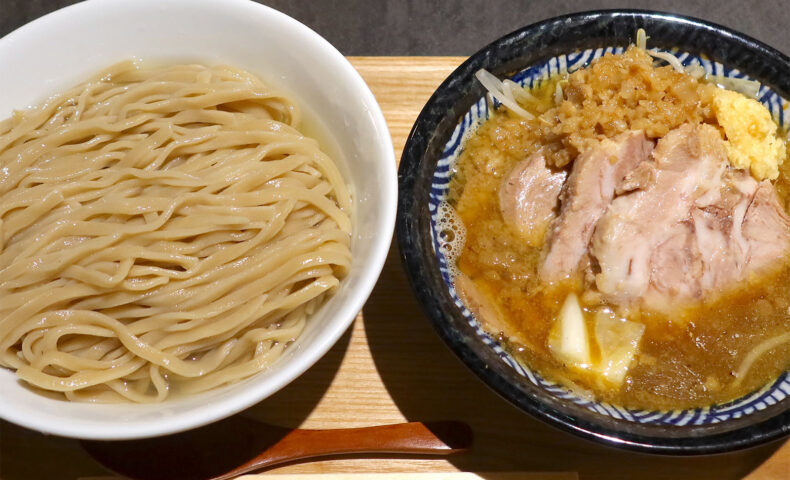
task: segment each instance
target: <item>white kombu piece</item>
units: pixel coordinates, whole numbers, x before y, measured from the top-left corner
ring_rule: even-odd
[[[639,343],[644,333],[645,326],[639,323],[615,317],[609,309],[599,310],[594,319],[593,338],[598,348],[599,358],[593,360],[590,347],[591,343],[590,333],[577,297],[574,293],[570,293],[565,300],[549,336],[548,344],[553,355],[570,369],[590,371],[604,385],[619,387],[624,381],[629,368],[639,349]]]
[[[639,347],[639,343],[645,330],[645,325],[636,322],[615,318],[604,312],[599,312],[595,319],[595,337],[599,347],[601,357],[594,370],[605,383],[618,386],[622,384]]]
[[[568,365],[578,368],[589,368],[591,362],[588,332],[582,311],[575,293],[570,293],[566,298],[560,311],[559,316],[549,337],[549,347],[554,355]]]

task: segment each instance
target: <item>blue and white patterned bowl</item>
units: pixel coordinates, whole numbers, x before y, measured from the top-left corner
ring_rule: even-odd
[[[790,58],[742,34],[698,20],[664,14],[639,11],[606,11],[576,14],[545,21],[517,31],[490,44],[461,65],[435,92],[418,118],[405,147],[399,173],[400,191],[397,231],[404,263],[415,291],[442,338],[472,370],[502,396],[524,410],[563,429],[616,446],[655,453],[690,454],[716,453],[755,445],[790,434],[790,372],[786,372],[771,384],[736,401],[704,408],[672,411],[638,411],[578,397],[566,388],[544,378],[510,356],[491,335],[486,334],[452,288],[444,245],[437,227],[437,207],[447,196],[452,168],[462,150],[464,140],[488,117],[492,107],[472,74],[481,68],[530,86],[550,76],[573,72],[608,52],[619,53],[632,41],[637,28],[644,28],[650,36],[650,46],[673,52],[686,65],[698,63],[710,74],[761,81],[759,97],[783,127],[790,112]]]

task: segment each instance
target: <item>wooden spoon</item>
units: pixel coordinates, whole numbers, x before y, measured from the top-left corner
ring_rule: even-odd
[[[83,447],[105,467],[119,474],[137,480],[225,480],[263,468],[304,459],[334,455],[371,454],[447,455],[463,451],[471,447],[473,437],[471,429],[464,423],[451,421],[431,422],[416,422],[360,428],[321,430],[287,429],[237,416],[199,429],[159,438],[125,441],[82,441]]]

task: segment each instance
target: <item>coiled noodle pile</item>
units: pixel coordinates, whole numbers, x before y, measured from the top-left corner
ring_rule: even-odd
[[[350,196],[334,162],[320,150],[317,142],[296,130],[301,118],[294,102],[248,73],[233,68],[190,65],[145,69],[135,62],[125,62],[103,72],[90,81],[0,123],[0,365],[13,369],[27,384],[64,395],[70,400],[152,402],[177,394],[199,392],[248,377],[270,365],[305,326],[306,319],[334,289],[350,264]]]

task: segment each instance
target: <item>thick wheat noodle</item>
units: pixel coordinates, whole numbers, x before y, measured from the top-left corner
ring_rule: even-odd
[[[0,365],[13,369],[26,383],[76,401],[161,402],[170,396],[200,392],[244,379],[270,366],[305,327],[310,317],[337,285],[350,266],[351,198],[334,161],[321,151],[317,142],[297,130],[301,118],[294,102],[246,72],[232,68],[185,65],[148,69],[133,61],[112,66],[83,85],[53,97],[37,108],[18,112],[0,124]]]
[[[790,342],[790,331],[777,336],[763,340],[757,346],[753,347],[741,362],[738,368],[734,373],[735,379],[733,383],[737,385],[741,383],[755,362],[762,356],[771,350],[784,344]]]

